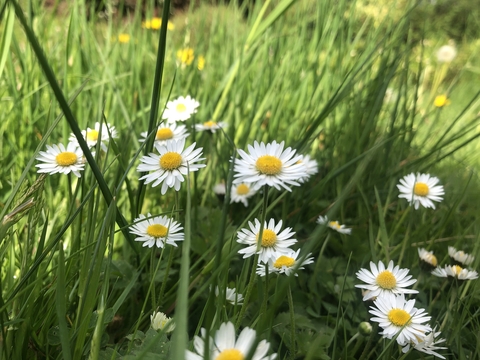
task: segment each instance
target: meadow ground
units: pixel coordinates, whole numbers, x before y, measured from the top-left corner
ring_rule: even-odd
[[[13,0],[0,3],[0,142],[1,261],[0,324],[0,359],[200,359],[233,360],[288,359],[476,359],[480,357],[480,291],[478,282],[480,191],[479,177],[480,43],[467,35],[454,43],[447,33],[431,32],[417,19],[423,5],[404,2],[393,7],[385,2],[267,0],[251,6],[246,17],[244,6],[198,4],[172,15],[151,6],[121,17],[108,6],[101,17],[80,0],[58,10],[44,8],[35,2]],[[215,338],[210,347],[204,345],[210,335]]]

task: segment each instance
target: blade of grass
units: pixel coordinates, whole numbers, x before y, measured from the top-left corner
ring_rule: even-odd
[[[86,159],[89,164],[104,198],[108,206],[112,203],[113,197],[107,184],[91,153],[72,112],[67,102],[63,93],[58,84],[57,80],[33,31],[27,22],[22,9],[16,0],[9,0],[14,6],[16,15],[19,20],[36,55],[39,63],[65,116],[73,133],[74,133]],[[117,207],[116,216],[116,220],[119,227],[124,229],[123,234],[134,251],[138,254],[138,250],[126,227],[127,223],[125,219]]]

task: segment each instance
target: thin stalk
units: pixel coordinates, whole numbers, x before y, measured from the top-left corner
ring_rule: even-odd
[[[247,306],[252,292],[255,281],[256,273],[256,268],[258,261],[259,254],[256,254],[252,265],[252,269],[247,287],[247,290],[242,307],[236,321],[235,327],[237,330],[240,326],[246,311]],[[265,184],[263,191],[264,191],[262,212],[260,229],[258,237],[257,253],[261,246],[266,216],[268,205],[268,188]]]
[[[288,284],[287,296],[288,298],[290,317],[291,341],[291,348],[290,357],[292,360],[295,359],[295,318],[293,300],[290,282]]]

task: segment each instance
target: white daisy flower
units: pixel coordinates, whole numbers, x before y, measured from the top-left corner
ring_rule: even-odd
[[[211,131],[209,132],[214,133],[218,130],[222,128],[225,129],[228,125],[224,122],[217,122],[219,123],[210,120],[202,124],[196,124],[195,127],[196,131]]]
[[[225,293],[226,300],[229,302],[233,305],[242,305],[243,303],[243,295],[238,293],[236,293],[236,289],[234,288],[228,288],[227,286]],[[219,294],[219,287],[217,286],[215,290],[215,293],[217,297]]]
[[[448,276],[453,277],[459,280],[471,280],[479,278],[477,272],[462,268],[461,266],[455,265],[445,265],[445,268],[438,267],[431,272],[434,275],[438,277],[446,277]]]
[[[420,260],[429,266],[433,267],[434,268],[437,266],[438,262],[436,257],[433,253],[433,251],[427,251],[426,249],[422,248],[418,248],[418,253]]]
[[[35,165],[38,168],[37,173],[46,173],[53,174],[58,173],[69,174],[71,171],[76,177],[81,177],[80,171],[84,171],[84,162],[82,150],[74,143],[69,142],[66,149],[63,144],[53,145],[47,145],[47,152],[40,151],[36,158],[36,160],[43,162]]]
[[[186,350],[185,360],[219,360],[221,359],[240,360],[246,359],[255,341],[256,335],[256,331],[247,327],[242,330],[236,340],[234,325],[230,322],[222,323],[214,338],[207,339],[206,330],[202,327],[201,332],[202,337],[195,336],[193,343],[196,353]],[[253,353],[252,360],[275,360],[278,354],[267,355],[270,344],[264,340],[261,340]],[[204,358],[205,350],[206,346],[210,349],[208,358]]]
[[[391,260],[386,269],[382,261],[378,261],[378,266],[374,263],[370,261],[370,267],[371,271],[361,268],[356,274],[357,278],[366,283],[364,284],[355,285],[355,287],[367,290],[368,291],[363,298],[363,301],[372,299],[372,298],[385,296],[389,294],[415,294],[419,291],[411,289],[406,289],[406,287],[413,284],[418,280],[414,279],[411,279],[412,275],[408,275],[409,269],[400,269],[398,265],[394,267],[393,261]]]
[[[437,51],[436,55],[437,57],[437,61],[441,63],[451,62],[454,60],[457,55],[457,51],[455,47],[451,45],[445,45],[440,47]]]
[[[255,225],[249,221],[250,230],[244,228],[239,231],[237,242],[241,244],[247,244],[249,246],[238,251],[240,254],[244,254],[243,258],[247,258],[255,254],[259,254],[259,262],[263,262],[266,263],[269,259],[274,257],[277,252],[283,254],[287,253],[290,247],[298,241],[291,238],[296,232],[291,232],[291,228],[287,228],[280,232],[283,223],[281,219],[276,226],[274,219],[270,219],[268,223],[265,222],[261,241],[258,239],[261,225],[259,220],[255,218]]]
[[[224,182],[220,182],[222,183],[218,183],[213,187],[213,191],[216,195],[220,195],[222,196],[226,194],[226,186]]]
[[[192,114],[196,113],[199,106],[199,102],[189,96],[185,97],[181,96],[174,100],[170,101],[166,104],[166,108],[162,116],[163,119],[167,119],[168,122],[185,121],[189,119]]]
[[[107,150],[107,145],[110,139],[110,134],[112,138],[118,138],[118,135],[115,126],[108,124],[96,122],[93,129],[87,127],[87,130],[82,130],[82,134],[89,148],[95,147],[99,140],[101,148],[105,153]],[[79,146],[78,141],[75,135],[71,133],[69,140],[76,145]],[[102,137],[99,139],[100,135]]]
[[[304,165],[304,167],[306,175],[300,179],[298,180],[302,183],[306,182],[312,176],[318,173],[318,164],[316,160],[310,158],[310,155],[301,155],[301,159],[296,162]]]
[[[423,338],[425,333],[432,331],[429,325],[421,325],[427,322],[432,318],[425,313],[425,309],[418,309],[414,307],[415,300],[406,301],[403,293],[399,295],[389,293],[379,297],[374,302],[374,306],[370,306],[369,312],[374,316],[369,320],[377,322],[383,330],[380,334],[386,338],[391,339],[398,335],[397,340],[398,344],[403,346],[409,343],[417,344]]]
[[[413,204],[415,209],[418,209],[420,204],[428,209],[430,207],[435,209],[435,204],[431,201],[435,201],[439,202],[443,200],[444,190],[443,185],[438,185],[439,179],[435,177],[432,177],[428,174],[423,174],[417,173],[417,175],[411,173],[400,180],[400,184],[396,184],[400,192],[399,198],[404,198],[408,200],[411,206]]]
[[[253,187],[257,190],[264,185],[272,186],[280,191],[282,187],[291,192],[289,185],[300,186],[299,180],[307,175],[303,164],[296,164],[301,157],[295,154],[296,150],[292,150],[290,147],[284,150],[284,141],[279,144],[275,141],[266,144],[255,141],[254,146],[248,145],[249,154],[240,149],[238,151],[241,159],[236,160],[234,168],[235,174],[234,184],[245,183],[254,183]]]
[[[160,194],[164,195],[169,187],[174,187],[176,191],[180,191],[180,186],[188,172],[195,171],[206,166],[205,164],[194,164],[198,161],[205,160],[199,157],[202,155],[202,148],[194,149],[196,143],[194,143],[184,150],[185,139],[181,139],[177,141],[169,141],[164,145],[154,145],[160,155],[152,153],[148,156],[144,156],[139,160],[143,163],[137,167],[137,171],[142,172],[152,171],[154,172],[143,176],[139,180],[145,180],[145,184],[153,183],[152,188],[163,182]]]
[[[457,262],[465,265],[469,265],[474,261],[475,257],[462,251],[458,251],[453,247],[449,246],[448,249],[448,253],[451,258]]]
[[[328,227],[340,233],[345,234],[351,235],[351,233],[352,229],[348,228],[346,228],[344,224],[340,225],[338,221],[329,221],[327,216],[319,216],[318,220],[317,218],[317,223],[323,225],[327,224]]]
[[[413,348],[421,352],[443,359],[445,359],[445,357],[436,352],[436,350],[447,349],[446,347],[441,347],[437,345],[446,341],[445,339],[438,339],[441,333],[440,331],[437,333],[435,327],[429,334],[422,337],[417,340],[419,340],[418,344],[412,344],[408,343],[405,347],[402,348],[402,352],[405,353],[410,349],[411,345],[413,345]]]
[[[151,323],[151,327],[156,331],[165,329],[166,334],[167,333],[172,332],[175,328],[175,324],[172,320],[172,319],[168,317],[162,312],[155,312],[155,310],[151,316],[150,314]]]
[[[242,183],[241,183],[237,185],[232,185],[231,192],[231,199],[230,203],[237,203],[242,202],[246,208],[247,206],[248,208],[248,199],[254,195],[255,195],[257,191],[253,189],[252,184]]]
[[[308,257],[312,254],[310,252],[305,259],[300,263],[302,264],[297,264],[297,259],[301,250],[299,249],[296,251],[289,249],[284,253],[280,253],[276,254],[271,258],[269,259],[267,264],[258,264],[256,273],[262,277],[266,275],[266,271],[265,266],[268,266],[268,273],[277,273],[281,274],[283,273],[288,276],[293,272],[294,268],[297,270],[302,270],[305,268],[302,266],[310,264],[314,262],[313,257]],[[293,275],[298,276],[297,271]]]
[[[176,241],[183,241],[184,239],[183,227],[181,227],[181,224],[174,220],[165,216],[152,217],[148,212],[147,217],[141,213],[134,221],[134,225],[130,226],[130,233],[137,235],[136,241],[142,241],[144,242],[142,246],[151,248],[155,245],[159,248],[163,248],[165,244],[171,245],[177,247]]]
[[[182,125],[176,125],[176,123],[169,124],[162,124],[158,126],[155,138],[155,145],[166,145],[166,142],[170,140],[176,140],[185,139],[190,134],[186,130],[186,126]],[[140,135],[144,138],[139,140],[140,142],[144,142],[148,136],[148,132],[142,132]]]

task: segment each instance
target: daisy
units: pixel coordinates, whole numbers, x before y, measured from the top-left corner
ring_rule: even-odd
[[[145,184],[153,183],[152,188],[163,182],[160,194],[164,195],[169,187],[174,187],[176,191],[179,191],[181,183],[184,181],[184,177],[188,172],[195,171],[206,166],[205,164],[194,164],[198,161],[205,160],[199,157],[202,155],[202,148],[194,149],[196,143],[194,143],[184,150],[185,139],[181,139],[177,141],[169,141],[164,145],[154,145],[160,155],[152,153],[148,156],[144,156],[139,160],[143,163],[137,167],[137,171],[141,172],[154,171],[154,172],[141,177],[140,180],[145,180]]]
[[[202,124],[196,124],[195,127],[196,131],[210,131],[211,133],[215,133],[217,129],[218,130],[222,128],[226,128],[227,126],[228,125],[224,122],[217,122],[219,123],[210,120]]]
[[[233,305],[242,305],[243,303],[243,295],[238,293],[236,293],[236,289],[234,288],[228,288],[227,286],[225,293],[226,300],[232,304]],[[219,294],[219,290],[218,285],[215,290],[215,293],[217,297]]]
[[[176,125],[176,123],[169,124],[163,124],[158,126],[155,138],[155,145],[166,145],[166,142],[170,140],[176,140],[185,139],[190,134],[186,130],[186,126],[182,125]],[[147,141],[146,140],[148,133],[143,131],[140,135],[144,138],[139,140],[141,142]]]
[[[403,178],[397,186],[400,192],[399,198],[404,198],[409,201],[410,205],[414,204],[414,208],[418,209],[420,204],[428,209],[430,207],[435,209],[435,206],[432,200],[438,202],[443,200],[444,190],[443,185],[437,185],[439,179],[435,177],[432,177],[428,174],[423,174],[417,173],[417,175],[411,173]]]
[[[247,327],[242,330],[237,339],[235,339],[235,330],[234,325],[230,322],[222,323],[213,340],[210,336],[207,340],[206,331],[203,327],[201,331],[202,338],[196,335],[193,342],[196,353],[186,350],[185,360],[209,360],[232,359],[239,360],[246,359],[251,350],[256,338],[256,331]],[[277,354],[273,354],[269,356],[266,355],[268,351],[270,344],[264,340],[259,342],[250,360],[272,360],[276,359]],[[209,349],[209,357],[204,359],[205,349],[207,346]]]
[[[166,104],[166,108],[163,113],[162,118],[167,120],[169,122],[184,121],[189,119],[192,114],[196,113],[199,105],[199,102],[189,96],[185,97],[181,96],[174,100],[170,101]]]
[[[247,206],[248,208],[248,198],[249,198],[256,194],[257,191],[252,188],[251,184],[241,183],[237,185],[232,185],[231,192],[231,203],[237,203],[242,202],[246,208]]]
[[[315,159],[311,159],[309,155],[305,155],[305,156],[301,155],[301,158],[297,163],[303,164],[305,169],[306,175],[300,179],[298,180],[303,183],[307,181],[310,177],[318,173],[318,164],[316,160]]]
[[[344,227],[346,226],[344,225],[340,225],[338,221],[329,221],[327,216],[319,216],[318,220],[317,218],[317,223],[323,225],[327,224],[328,227],[340,233],[345,234],[351,235],[351,233],[352,229]]]
[[[284,253],[280,253],[276,254],[271,258],[269,259],[267,264],[269,273],[277,273],[281,274],[283,273],[288,276],[295,270],[303,270],[305,268],[302,266],[310,264],[314,262],[313,257],[306,258],[312,254],[310,252],[305,259],[298,265],[297,259],[301,250],[299,249],[296,251],[289,249]],[[265,276],[266,274],[265,264],[258,264],[256,273],[260,276]],[[298,277],[298,273],[295,271],[294,275]]]
[[[213,191],[216,195],[223,196],[226,194],[226,186],[224,182],[220,182],[222,183],[218,183],[213,187]]]
[[[402,352],[405,353],[409,350],[411,345],[414,345],[413,348],[421,352],[443,359],[445,359],[445,357],[437,353],[436,350],[447,349],[446,347],[440,347],[436,345],[447,341],[444,339],[437,339],[441,333],[440,331],[438,332],[434,331],[437,329],[433,329],[429,334],[422,337],[417,340],[419,340],[418,344],[412,344],[408,343],[405,347],[402,348]]]
[[[422,248],[419,248],[418,251],[418,256],[422,262],[432,267],[437,267],[438,261],[437,262],[437,258],[434,254],[433,256],[433,251],[428,251]]]
[[[43,162],[34,166],[40,168],[36,171],[39,173],[47,173],[52,174],[59,173],[68,174],[71,172],[77,177],[81,177],[80,172],[84,170],[84,162],[82,150],[74,143],[69,142],[66,149],[63,144],[53,145],[51,146],[47,145],[47,152],[40,151],[36,159]]]
[[[130,233],[137,235],[136,241],[142,241],[144,242],[142,246],[151,248],[155,245],[159,248],[163,248],[165,244],[168,244],[177,247],[176,241],[183,241],[184,239],[183,227],[176,221],[166,216],[153,217],[148,212],[147,217],[141,213],[134,221],[134,225],[130,226]]]
[[[403,346],[409,343],[418,344],[420,339],[423,339],[425,333],[432,331],[429,325],[422,325],[432,318],[426,314],[424,309],[415,309],[415,300],[406,301],[403,293],[396,295],[390,293],[377,298],[374,302],[374,306],[370,306],[369,312],[374,316],[369,320],[377,322],[383,330],[380,334],[385,338],[392,339],[398,334],[397,343]]]
[[[155,330],[161,330],[165,329],[165,333],[171,332],[175,329],[175,325],[172,320],[172,319],[168,317],[162,312],[155,312],[155,310],[151,316],[150,314],[151,323],[151,327]]]
[[[477,272],[462,268],[461,266],[455,265],[451,266],[446,264],[444,268],[438,267],[432,271],[432,274],[438,277],[445,277],[450,276],[455,278],[459,280],[471,280],[479,278]]]
[[[453,247],[449,246],[448,249],[448,253],[451,258],[457,262],[462,264],[465,265],[470,265],[474,260],[475,259],[473,255],[468,254],[462,251],[458,251]]]
[[[87,130],[82,130],[82,135],[86,142],[89,148],[95,147],[99,140],[101,148],[105,153],[107,150],[107,144],[111,138],[118,138],[118,135],[115,126],[108,124],[96,122],[93,129],[87,127]],[[71,133],[69,140],[70,141],[78,146],[79,146],[78,141],[73,133]]]
[[[444,45],[439,48],[436,54],[437,58],[437,61],[441,63],[452,62],[455,58],[457,55],[457,51],[455,47],[451,45]]]
[[[274,219],[270,219],[268,223],[265,222],[261,241],[259,239],[259,235],[261,224],[259,220],[255,218],[255,225],[249,221],[250,230],[245,228],[238,232],[238,237],[237,242],[241,244],[247,244],[249,246],[238,251],[240,254],[244,254],[243,258],[247,258],[255,254],[259,254],[259,262],[263,262],[265,263],[277,253],[286,254],[290,246],[297,242],[297,240],[291,238],[296,232],[291,232],[291,228],[287,228],[280,232],[283,223],[281,219],[276,226]]]
[[[256,183],[252,186],[257,190],[264,185],[272,186],[281,191],[281,187],[291,192],[289,185],[300,186],[299,180],[307,175],[304,165],[296,163],[302,158],[295,154],[296,150],[292,150],[290,147],[284,150],[284,141],[279,144],[275,141],[266,144],[255,141],[254,146],[248,145],[249,154],[240,149],[238,151],[241,158],[236,161],[234,167],[235,175],[234,184],[245,183]]]
[[[408,275],[409,269],[400,269],[398,265],[394,267],[393,261],[390,261],[386,269],[382,261],[378,261],[378,266],[374,263],[370,261],[370,267],[371,271],[361,268],[356,274],[357,278],[368,284],[355,285],[355,287],[368,290],[368,291],[363,298],[363,301],[372,299],[372,298],[385,296],[389,294],[415,294],[419,291],[405,288],[413,284],[418,280],[414,279],[411,279],[412,275]]]

